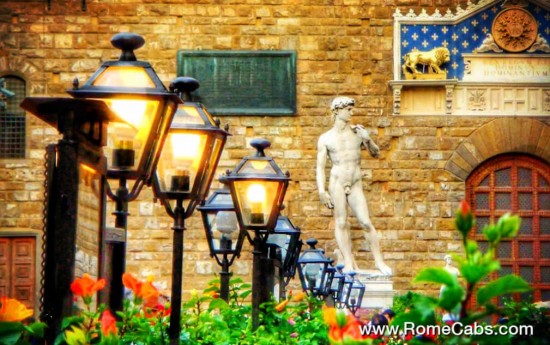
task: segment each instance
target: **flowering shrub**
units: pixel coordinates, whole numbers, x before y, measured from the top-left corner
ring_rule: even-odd
[[[394,319],[393,324],[403,327],[405,323],[412,323],[418,326],[444,325],[441,314],[451,315],[454,319],[446,322],[451,323],[459,321],[462,325],[469,326],[481,325],[489,317],[501,314],[502,310],[493,303],[494,299],[507,294],[527,292],[531,290],[530,285],[517,275],[506,275],[492,281],[488,279],[490,274],[500,269],[500,261],[494,256],[501,240],[516,236],[520,226],[520,217],[507,214],[503,215],[496,224],[488,224],[481,230],[488,242],[488,249],[484,252],[480,250],[476,241],[469,238],[470,233],[475,224],[475,218],[468,204],[463,201],[455,216],[455,225],[461,236],[464,249],[464,256],[453,256],[458,263],[460,274],[465,281],[464,285],[460,283],[457,277],[443,268],[425,268],[415,277],[415,282],[435,283],[443,286],[439,298],[417,294],[413,299],[413,307],[408,311],[400,314]],[[455,334],[411,334],[405,335],[412,339],[409,344],[419,343],[460,344],[497,344],[502,345],[511,343],[509,335],[489,335],[482,332]],[[472,308],[469,301],[476,299],[476,307]]]

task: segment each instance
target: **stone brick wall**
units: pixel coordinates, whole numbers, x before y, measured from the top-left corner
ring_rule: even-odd
[[[392,77],[393,13],[398,6],[403,10],[426,8],[430,14],[436,6],[444,10],[466,4],[466,0],[251,0],[87,0],[87,11],[81,11],[81,1],[51,0],[51,9],[47,10],[45,1],[3,1],[0,10],[0,73],[16,73],[26,79],[30,96],[63,96],[75,77],[84,82],[103,61],[118,59],[118,53],[109,43],[111,36],[119,32],[130,31],[144,35],[146,45],[136,52],[138,59],[149,61],[166,84],[176,76],[176,54],[179,49],[263,50],[280,49],[297,51],[297,115],[288,117],[236,116],[222,117],[222,124],[229,123],[231,133],[220,163],[219,172],[232,169],[241,158],[250,153],[247,143],[253,137],[264,137],[272,141],[272,147],[268,152],[284,170],[290,170],[292,181],[285,201],[287,214],[303,232],[303,238],[316,237],[329,254],[334,248],[332,215],[319,202],[315,181],[316,142],[319,135],[331,127],[332,121],[328,110],[330,102],[337,95],[353,96],[357,103],[354,121],[369,128],[382,151],[379,159],[372,159],[365,151],[362,166],[365,188],[374,225],[379,231],[385,259],[395,272],[394,286],[400,292],[410,289],[425,289],[423,285],[412,285],[411,280],[420,268],[431,265],[443,265],[443,255],[461,249],[452,225],[453,214],[464,194],[464,180],[446,171],[445,166],[461,142],[477,128],[489,122],[494,118],[420,116],[408,117],[392,115],[392,97],[388,84]],[[0,228],[42,228],[43,147],[57,139],[56,131],[30,116],[27,121],[29,138],[27,160],[0,160]],[[154,204],[152,190],[145,189],[139,199],[130,204],[128,256],[128,271],[142,276],[153,275],[165,289],[169,288],[171,264],[171,220],[158,203]],[[202,289],[219,269],[209,255],[200,219],[196,215],[187,221],[185,237],[184,290]],[[245,245],[242,256],[231,268],[237,274],[250,281],[251,265],[251,246]],[[356,249],[364,247],[362,233],[356,222],[351,220],[354,242]],[[358,256],[361,267],[373,268],[371,252],[359,250]],[[111,226],[114,218],[108,211],[108,222]]]

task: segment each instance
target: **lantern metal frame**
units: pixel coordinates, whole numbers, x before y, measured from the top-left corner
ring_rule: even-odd
[[[202,104],[188,101],[191,97],[190,93],[199,87],[199,82],[193,78],[178,77],[171,84],[170,89],[178,94],[180,99],[186,99],[185,103],[179,105],[167,135],[174,134],[206,134],[206,141],[201,154],[192,185],[182,189],[166,190],[161,180],[165,176],[160,176],[163,172],[159,167],[156,171],[153,180],[153,190],[156,196],[164,206],[168,215],[174,220],[173,231],[172,274],[171,297],[172,310],[170,316],[170,326],[168,331],[171,344],[178,344],[181,330],[180,318],[181,314],[181,308],[183,257],[185,219],[191,216],[196,206],[204,200],[209,189],[228,135],[227,131],[219,127],[221,123],[213,120]],[[185,114],[185,107],[193,107],[200,118],[201,124],[182,123],[178,121],[178,114],[181,110]],[[160,160],[164,158],[163,152],[160,152]],[[185,200],[189,201],[188,205],[184,205]]]
[[[234,260],[240,256],[246,232],[240,231],[233,202],[230,191],[227,187],[227,182],[225,176],[221,176],[219,180],[225,187],[216,190],[210,195],[204,203],[197,208],[201,213],[204,227],[209,247],[211,257],[215,258],[216,262],[221,266],[220,279],[220,296],[224,301],[229,301],[229,282],[230,276],[229,267],[233,264]],[[216,240],[213,235],[214,227],[214,221],[217,221],[217,217],[220,212],[224,212],[235,215],[237,239],[234,247],[230,242],[216,246]]]
[[[314,248],[318,242],[316,239],[312,238],[305,241],[310,247],[304,251],[298,260],[298,270],[303,290],[309,295],[322,299],[326,298],[327,292],[326,285],[331,286],[333,272],[329,272],[328,268],[333,260],[325,256],[323,249]],[[320,275],[319,280],[316,279],[313,285],[311,283],[310,272],[307,271],[307,265],[318,265],[319,267],[316,275]]]

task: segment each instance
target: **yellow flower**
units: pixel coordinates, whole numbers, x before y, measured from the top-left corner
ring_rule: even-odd
[[[81,329],[75,326],[72,326],[70,330],[66,330],[65,333],[65,340],[68,345],[87,345],[85,332]]]
[[[17,300],[6,297],[0,297],[0,321],[7,322],[18,322],[23,320],[33,315],[33,310],[27,309],[22,303]]]
[[[279,303],[279,304],[275,306],[275,310],[278,312],[282,312],[286,307],[287,303],[288,305],[289,300],[285,300]]]
[[[295,302],[299,302],[303,300],[306,296],[306,293],[302,291],[298,293],[297,294],[292,296],[292,301]]]

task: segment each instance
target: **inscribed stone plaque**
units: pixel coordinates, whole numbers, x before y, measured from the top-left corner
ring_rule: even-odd
[[[245,51],[179,50],[178,55],[178,76],[186,76],[196,78],[200,83],[200,88],[193,93],[193,100],[203,103],[213,115],[294,115],[296,111],[296,51]]]

